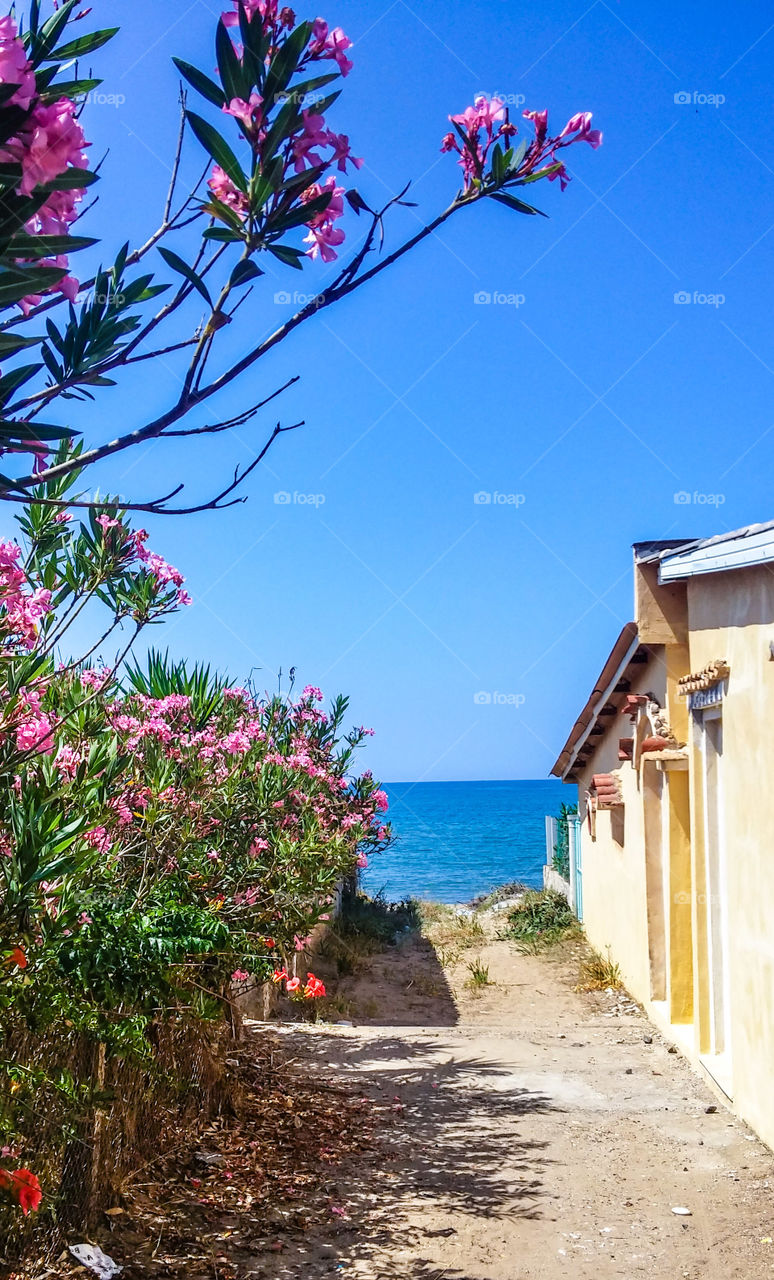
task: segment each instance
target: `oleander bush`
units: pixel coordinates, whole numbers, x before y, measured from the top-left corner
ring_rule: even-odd
[[[326,712],[317,688],[271,697],[153,650],[146,661],[126,662],[143,631],[190,603],[181,573],[150,547],[132,512],[180,514],[227,505],[286,425],[278,423],[256,456],[214,495],[197,504],[172,506],[184,485],[140,503],[92,490],[88,476],[102,460],[149,440],[223,432],[251,422],[294,378],[227,420],[188,425],[190,416],[253,368],[302,325],[388,268],[460,210],[487,198],[523,215],[539,212],[513,192],[543,178],[567,186],[566,147],[602,142],[587,111],[575,114],[560,133],[549,133],[547,111],[524,111],[529,135],[520,141],[504,100],[481,95],[451,123],[440,147],[457,158],[462,182],[450,204],[380,259],[387,213],[405,202],[406,188],[375,208],[348,180],[363,164],[328,118],[351,67],[349,37],[320,18],[305,22],[275,0],[230,0],[215,29],[214,72],[174,60],[186,87],[170,186],[159,226],[132,248],[136,226],[125,227],[104,261],[90,255],[97,241],[81,233],[87,194],[100,178],[82,120],[89,96],[102,83],[84,66],[117,30],[82,31],[90,10],[77,0],[31,0],[24,16],[13,9],[0,20],[0,499],[18,510],[19,538],[0,538],[0,1250],[9,1260],[26,1246],[31,1213],[52,1226],[89,1219],[138,1160],[150,1157],[184,1119],[228,1106],[227,1038],[238,1031],[237,995],[270,978],[299,1003],[325,994],[318,977],[295,973],[312,929],[330,915],[337,887],[390,838],[380,817],[387,800],[370,775],[353,768],[366,729],[345,730],[346,700],[338,697]],[[266,337],[259,282],[266,273],[334,263],[343,249],[346,222],[359,228],[354,249],[322,287]],[[119,383],[135,422],[117,437],[108,410],[103,439],[87,444],[74,420],[80,403],[109,393]],[[161,357],[174,369],[181,391],[151,419],[136,388]],[[205,161],[204,178],[182,197],[176,193],[184,147],[191,145]],[[144,192],[127,201],[127,218],[141,217]]]

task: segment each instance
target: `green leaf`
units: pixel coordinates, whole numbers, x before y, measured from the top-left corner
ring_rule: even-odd
[[[19,233],[10,241],[7,251],[13,255],[27,258],[40,257],[50,257],[75,252],[92,246],[97,243],[96,239],[88,237],[80,237],[65,235],[44,235],[36,236]]]
[[[296,226],[308,223],[316,213],[324,211],[330,203],[332,196],[332,191],[326,191],[293,211],[274,225],[272,229],[281,232]]]
[[[216,197],[211,195],[206,203],[202,204],[202,210],[223,222],[242,235],[244,231],[244,223],[236,212]]]
[[[0,403],[6,404],[17,389],[36,374],[42,367],[41,363],[22,365],[10,371],[0,379]]]
[[[247,259],[237,263],[231,275],[229,283],[231,287],[237,287],[264,274],[264,273],[255,263],[252,259]]]
[[[45,96],[53,98],[67,97],[73,99],[86,95],[96,89],[102,84],[103,79],[86,79],[63,81],[57,82],[50,87]]]
[[[40,344],[43,340],[42,335],[37,337],[23,337],[13,332],[9,331],[7,332],[0,332],[0,360],[10,356],[27,347]]]
[[[301,101],[304,97],[318,89],[323,87],[339,78],[339,72],[333,72],[313,78],[309,80],[295,84],[290,92],[298,105],[301,106]],[[316,108],[316,104],[310,104],[310,107]]]
[[[282,262],[286,265],[302,270],[303,268],[303,260],[306,256],[303,252],[291,246],[277,244],[273,244],[268,246],[269,251]]]
[[[226,101],[225,93],[216,83],[193,65],[174,56],[172,61],[182,76],[204,97],[218,107],[222,107]]]
[[[167,264],[191,283],[212,308],[213,304],[211,297],[206,285],[199,275],[178,255],[169,249],[159,246],[159,252]]]
[[[539,214],[542,216],[547,216],[541,211],[519,200],[515,197],[505,192],[489,192],[491,198],[520,213],[532,215]]]
[[[501,185],[505,175],[505,168],[503,152],[499,144],[496,144],[491,153],[491,171],[495,183],[498,187]]]
[[[236,156],[226,141],[213,126],[195,113],[189,111],[185,113],[192,130],[200,143],[214,160],[226,173],[242,193],[247,193],[247,179]]]
[[[529,145],[528,140],[524,139],[516,149],[511,152],[509,161],[507,167],[507,174],[516,173],[523,160]]]
[[[34,37],[31,41],[32,62],[34,66],[47,57],[54,47],[56,42],[66,25],[76,0],[66,0],[65,4],[52,14],[43,25],[39,32],[34,33]]]
[[[535,182],[548,177],[554,173],[558,173],[562,168],[562,162],[560,161],[536,171],[519,180],[515,185],[520,186]]]
[[[22,421],[0,420],[0,438],[6,439],[44,441],[69,438],[80,433],[69,427],[64,427],[52,424],[45,424],[37,422],[29,423]]]
[[[36,190],[40,190],[45,192],[86,188],[99,180],[99,175],[90,171],[76,167],[70,167],[60,175]]]
[[[271,105],[278,94],[285,90],[309,41],[313,25],[309,22],[302,22],[290,35],[272,59],[267,76],[263,93],[264,99]]]
[[[67,273],[67,269],[62,267],[29,267],[0,271],[0,307],[9,306],[27,296],[43,292],[60,282]]]
[[[229,102],[235,98],[244,100],[249,94],[249,86],[246,82],[232,42],[221,16],[217,24],[216,31],[216,55],[219,73],[226,97]]]
[[[207,229],[203,233],[203,238],[210,241],[214,241],[226,243],[238,243],[242,241],[242,237],[237,232],[224,227],[212,227]]]
[[[59,61],[66,61],[86,56],[95,51],[110,41],[117,34],[119,27],[97,30],[90,34],[76,39],[48,54],[45,54],[43,60],[51,60],[55,57]]]

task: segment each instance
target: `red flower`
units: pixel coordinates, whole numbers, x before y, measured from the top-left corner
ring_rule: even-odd
[[[272,937],[268,937],[263,940],[266,947],[270,949],[274,949],[276,945],[275,941]]]
[[[28,962],[26,953],[23,947],[17,945],[5,959],[5,963],[9,965],[15,964],[19,969],[26,969]]]
[[[284,980],[288,977],[286,969],[282,968],[274,971],[272,975],[272,982],[278,983]]]
[[[326,993],[325,987],[322,981],[315,977],[313,973],[309,972],[307,976],[307,983],[304,989],[304,994],[307,999],[323,997]]]
[[[25,1217],[30,1210],[35,1211],[39,1208],[42,1198],[42,1193],[38,1179],[31,1171],[25,1168],[21,1168],[11,1172],[0,1168],[0,1188],[7,1190],[20,1206]]]

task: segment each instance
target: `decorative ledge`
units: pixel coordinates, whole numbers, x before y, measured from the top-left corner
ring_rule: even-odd
[[[710,663],[700,672],[686,675],[680,678],[678,682],[678,694],[684,697],[696,692],[707,690],[728,677],[730,673],[730,668],[727,661],[718,659]]]

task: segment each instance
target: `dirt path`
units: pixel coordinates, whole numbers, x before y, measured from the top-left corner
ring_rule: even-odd
[[[313,1280],[328,1275],[397,1280],[520,1280],[524,1277],[616,1278],[754,1280],[774,1274],[774,1156],[727,1111],[623,995],[576,993],[577,957],[571,951],[560,958],[521,955],[511,944],[490,939],[445,968],[423,939],[408,938],[401,947],[371,960],[363,973],[346,981],[341,997],[351,1002],[355,1026],[284,1028],[282,1041],[316,1073],[348,1081],[379,1104],[385,1123],[384,1139],[371,1169],[340,1179],[329,1234],[287,1241],[280,1256],[260,1259],[251,1275]],[[497,982],[475,995],[466,989],[467,962],[479,956]],[[673,1207],[690,1208],[691,1216],[674,1215]]]

